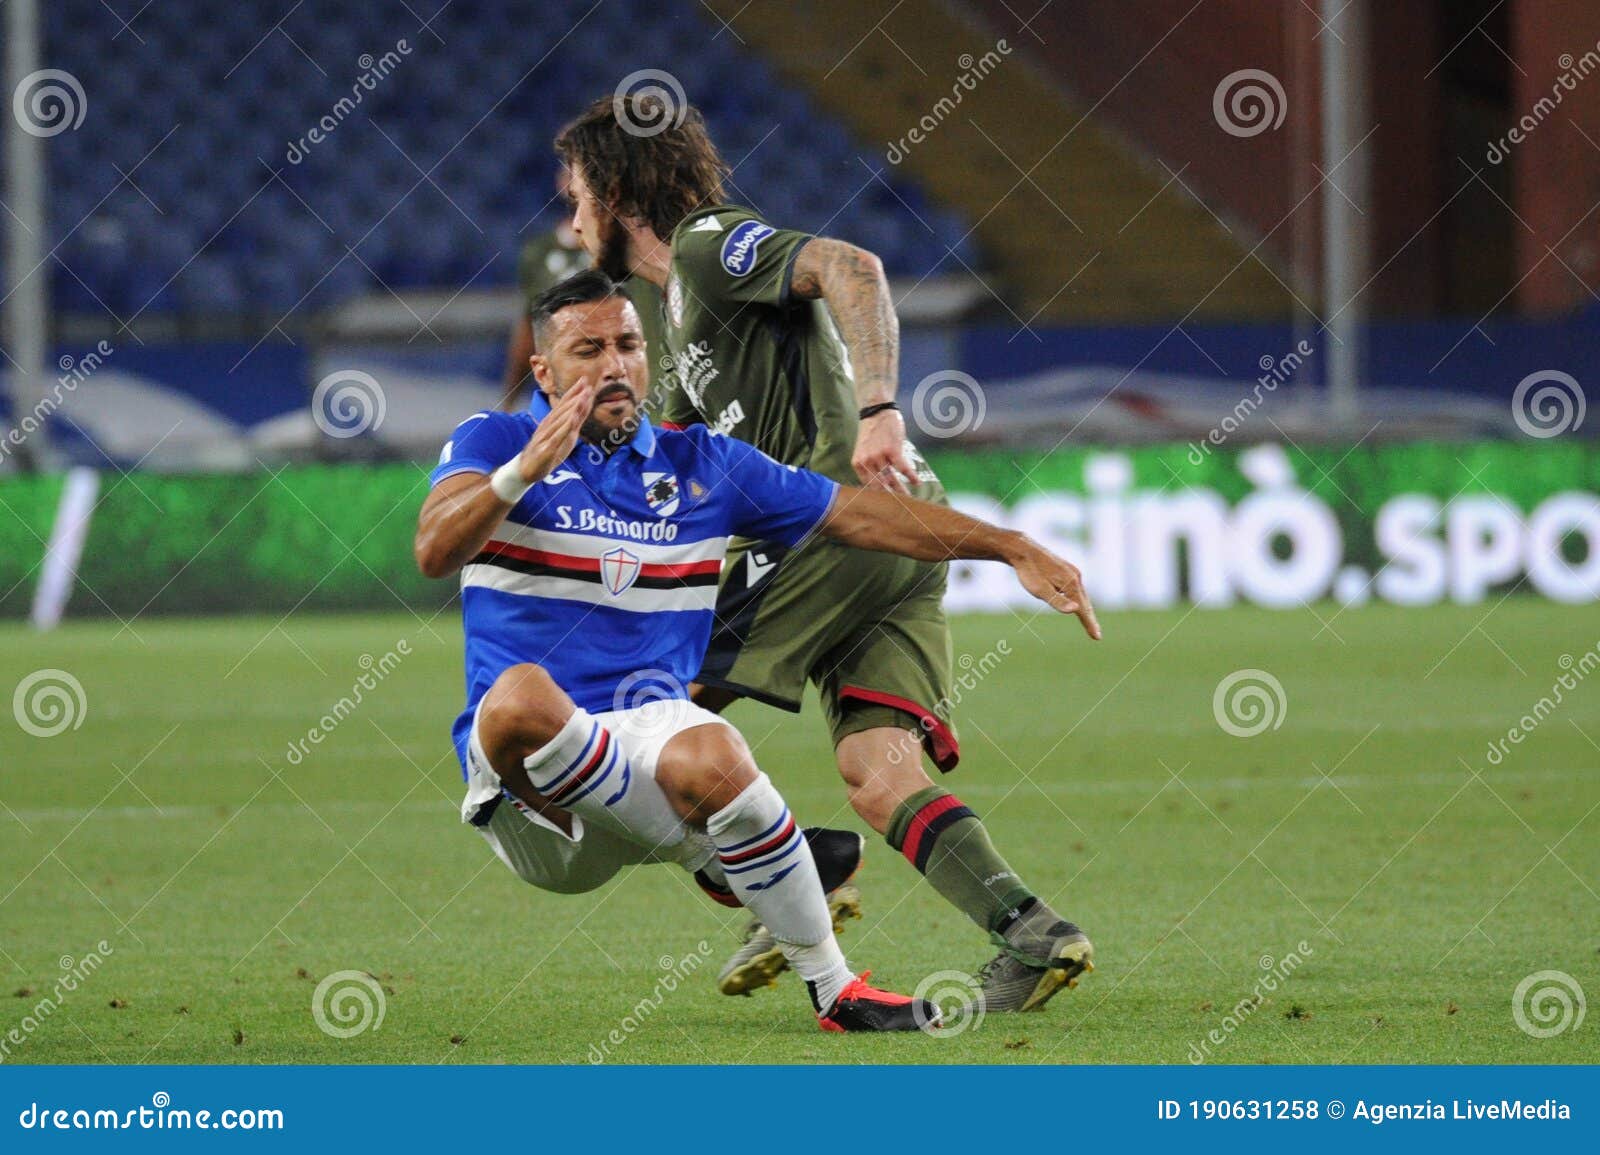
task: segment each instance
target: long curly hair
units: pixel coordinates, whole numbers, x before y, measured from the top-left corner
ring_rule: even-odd
[[[653,94],[625,95],[620,93],[595,100],[556,136],[555,149],[562,162],[580,175],[599,201],[619,217],[640,219],[649,224],[658,237],[666,240],[686,215],[700,207],[723,201],[723,181],[730,171],[707,132],[703,117],[691,104],[674,105]]]

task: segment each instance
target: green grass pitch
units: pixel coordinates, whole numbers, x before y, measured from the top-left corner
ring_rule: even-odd
[[[1487,752],[1600,638],[1600,614],[1518,598],[1471,608],[1109,613],[1104,644],[1088,644],[1073,621],[1003,615],[958,620],[955,651],[993,668],[962,695],[963,765],[946,783],[980,812],[1022,876],[1096,939],[1099,969],[1036,1016],[998,1016],[946,1037],[840,1038],[819,1033],[794,977],[750,1000],[718,996],[712,976],[743,920],[701,898],[674,867],[643,867],[589,896],[548,896],[519,883],[458,820],[459,773],[446,736],[462,692],[458,628],[451,615],[215,620],[71,624],[48,637],[0,626],[0,691],[44,667],[71,672],[88,704],[80,728],[35,738],[0,713],[0,1033],[9,1063],[294,1063],[683,1062],[1186,1063],[1198,1053],[1213,1062],[1592,1062],[1600,1060],[1600,1017],[1543,1039],[1518,1028],[1512,995],[1526,975],[1557,970],[1600,997],[1600,673],[1579,684],[1494,766]],[[875,838],[861,880],[867,914],[841,938],[852,962],[900,990],[939,970],[975,970],[992,950]],[[866,828],[846,809],[814,702],[800,718],[745,704],[732,714],[803,821]],[[383,986],[382,1023],[346,1039],[323,1033],[311,1012],[318,980],[337,971],[370,972]],[[1217,684],[1241,668],[1268,671],[1284,688],[1280,724],[1250,738],[1225,733],[1212,712]],[[405,640],[411,654],[297,764],[288,753],[376,659]],[[99,969],[56,999],[64,955],[76,964],[106,942]]]

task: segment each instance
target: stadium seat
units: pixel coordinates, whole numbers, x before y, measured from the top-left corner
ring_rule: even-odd
[[[893,273],[920,276],[938,263],[967,226],[892,173],[845,204],[882,160],[876,143],[858,141],[703,13],[642,0],[606,3],[552,0],[533,10],[515,0],[456,0],[420,29],[427,12],[397,21],[389,7],[306,0],[280,20],[278,9],[171,3],[140,8],[130,33],[100,0],[64,0],[44,6],[47,58],[81,80],[89,105],[81,127],[50,138],[53,242],[71,234],[53,278],[55,303],[68,310],[164,311],[288,310],[303,298],[313,307],[381,287],[458,285],[489,263],[475,285],[506,284],[514,277],[515,251],[529,233],[554,225],[559,209],[540,210],[555,175],[549,139],[582,102],[612,90],[619,80],[615,43],[650,43],[647,65],[672,73],[702,108],[736,172],[737,189],[783,223],[827,231],[875,248]],[[363,55],[393,51],[400,61],[342,120],[334,110],[363,74]],[[339,121],[321,142],[307,142],[312,127],[329,115]],[[581,21],[558,53],[541,60],[555,35]],[[358,242],[363,263],[339,257]],[[119,186],[121,168],[139,187]]]

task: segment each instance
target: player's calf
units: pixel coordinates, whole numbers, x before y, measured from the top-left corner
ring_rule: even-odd
[[[811,850],[767,775],[762,773],[732,803],[711,816],[705,828],[717,845],[717,856],[735,892],[772,932],[785,958],[804,980],[823,1030],[916,1030],[939,1023],[939,1010],[929,1003],[876,989],[850,971],[834,937],[834,929]]]
[[[908,730],[876,726],[847,734],[837,746],[838,763],[856,808],[928,881],[938,893],[988,933],[1001,952],[980,970],[981,997],[987,1011],[1037,1011],[1061,989],[1073,987],[1082,975],[1093,970],[1093,946],[1080,928],[1061,918],[1035,896],[995,848],[981,819],[956,796],[929,781],[917,761],[905,758]]]
[[[860,867],[864,854],[864,838],[855,832],[822,828],[807,828],[802,832],[810,845],[827,902],[834,934],[840,934],[848,920],[861,918],[861,893],[851,882]],[[772,933],[759,919],[752,919],[746,930],[743,943],[719,970],[718,987],[722,994],[748,996],[763,988],[776,985],[777,978],[788,969],[788,961]]]
[[[664,752],[657,773],[670,790],[705,798],[722,793],[707,781],[714,776],[731,783],[748,775],[731,771],[736,762],[750,776],[733,798],[707,818],[705,825],[730,888],[772,934],[786,961],[805,981],[821,1025],[827,1030],[913,1030],[937,1018],[937,1010],[922,1002],[875,990],[851,972],[834,937],[831,917],[811,848],[769,777],[755,768],[741,739],[722,728],[705,727],[703,733],[687,732],[674,739]],[[705,747],[718,741],[726,745],[720,752]]]
[[[819,827],[807,827],[802,832],[811,847],[824,893],[829,895],[845,886],[860,868],[864,855],[864,838],[855,832]],[[695,872],[695,880],[706,895],[719,904],[738,909],[743,906],[720,870],[703,869]],[[859,908],[857,903],[856,908],[843,917],[860,918]],[[836,911],[834,917],[835,931],[839,929],[841,914]]]
[[[845,736],[836,749],[837,766],[846,788],[847,799],[860,818],[880,835],[887,834],[896,811],[904,800],[934,785],[921,766],[921,744],[915,732],[895,727],[880,727]]]

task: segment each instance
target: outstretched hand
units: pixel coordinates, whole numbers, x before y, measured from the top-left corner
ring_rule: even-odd
[[[581,429],[593,406],[593,389],[587,377],[581,378],[556,402],[547,416],[541,420],[520,456],[520,471],[524,481],[531,485],[542,480],[570,455],[576,444]]]
[[[1027,551],[1014,565],[1017,576],[1029,593],[1059,613],[1076,615],[1090,639],[1101,640],[1102,633],[1089,598],[1083,587],[1080,570],[1076,567],[1041,547],[1035,546]]]

